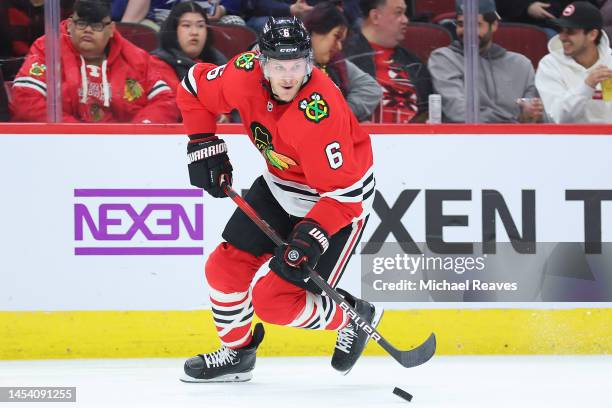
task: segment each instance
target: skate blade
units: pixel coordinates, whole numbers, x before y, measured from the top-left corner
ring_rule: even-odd
[[[228,374],[214,378],[208,379],[200,379],[189,376],[185,374],[179,378],[180,381],[188,383],[219,383],[240,382],[244,382],[248,381],[252,379],[252,375],[251,371],[246,373]]]
[[[375,329],[377,328],[384,314],[385,310],[384,308],[380,307],[380,309],[376,308],[374,317],[370,326],[374,328]],[[343,372],[340,372],[341,375],[346,376],[352,369],[355,366],[357,362],[355,362],[355,364],[347,370]],[[368,338],[364,347],[364,351],[367,346],[372,336],[368,336]]]

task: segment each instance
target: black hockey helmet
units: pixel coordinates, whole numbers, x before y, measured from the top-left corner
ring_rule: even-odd
[[[290,17],[270,17],[264,26],[258,42],[260,52],[264,57],[281,60],[286,60],[304,58],[312,58],[311,40],[310,36],[303,23],[297,17],[294,16]]]

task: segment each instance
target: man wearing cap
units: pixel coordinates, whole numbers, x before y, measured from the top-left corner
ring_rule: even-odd
[[[493,42],[494,33],[498,27],[499,18],[494,0],[479,0],[478,33],[480,51],[478,84],[480,105],[480,120],[486,123],[538,122],[543,120],[543,108],[534,83],[534,70],[530,61],[523,55],[508,51]],[[465,118],[465,90],[463,28],[463,0],[458,0],[456,4],[457,14],[457,35],[460,40],[452,42],[448,47],[439,48],[432,53],[427,63],[432,76],[434,88],[442,97],[442,111],[445,122],[463,122]]]
[[[603,21],[601,13],[595,6],[583,1],[578,1],[567,6],[562,13],[562,16],[554,21],[560,28],[560,33],[549,41],[549,54],[540,61],[536,76],[536,85],[542,97],[547,114],[557,123],[612,123],[612,101],[606,92],[602,92],[602,86],[608,81],[612,81],[612,58],[609,40],[603,29]]]

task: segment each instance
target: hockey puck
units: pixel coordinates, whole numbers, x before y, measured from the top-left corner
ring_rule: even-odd
[[[411,394],[403,390],[398,387],[395,387],[392,393],[408,401],[410,403],[413,397]]]

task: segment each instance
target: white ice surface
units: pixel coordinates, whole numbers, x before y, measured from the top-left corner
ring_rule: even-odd
[[[390,358],[364,357],[346,377],[340,376],[330,367],[329,358],[258,358],[253,380],[246,383],[222,384],[188,384],[177,381],[182,369],[183,359],[83,360],[13,361],[0,361],[0,386],[77,386],[77,403],[52,403],[51,407],[149,407],[280,408],[401,407],[406,406],[464,408],[532,407],[577,408],[612,407],[612,356],[541,356],[535,357],[511,356],[507,357],[436,357],[424,366],[411,369],[402,368]],[[414,395],[413,401],[409,403],[392,394],[395,385]],[[0,403],[0,407],[43,407],[49,403]]]

